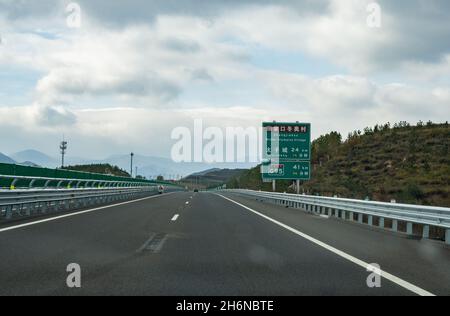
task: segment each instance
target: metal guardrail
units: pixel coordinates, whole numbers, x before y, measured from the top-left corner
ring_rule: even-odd
[[[353,221],[356,214],[358,223],[363,223],[364,214],[367,218],[367,224],[374,225],[374,218],[378,218],[378,227],[385,228],[385,219],[393,220],[391,230],[398,231],[398,221],[406,222],[406,233],[413,236],[413,224],[419,224],[423,226],[422,233],[423,238],[430,238],[430,226],[440,227],[445,230],[445,242],[450,245],[450,208],[403,204],[381,202],[361,200],[327,197],[302,195],[246,190],[237,189],[239,190],[225,190],[228,192],[232,192],[265,200],[284,205],[303,209],[307,211]]]
[[[146,182],[118,181],[102,180],[88,179],[66,178],[52,178],[48,177],[26,176],[4,175],[0,175],[0,179],[6,179],[10,180],[10,184],[9,188],[12,190],[16,189],[16,184],[18,181],[25,180],[29,183],[23,187],[33,188],[36,183],[40,182],[44,183],[38,187],[46,188],[50,187],[63,188],[61,187],[70,188],[74,187],[78,188],[85,187],[83,188],[94,187],[135,187],[148,185],[149,186],[155,184]]]
[[[0,188],[8,188],[12,190],[19,188],[75,188],[96,187],[131,187],[159,185],[176,186],[176,184],[170,182],[150,180],[120,176],[102,174],[98,173],[86,172],[63,169],[55,169],[27,166],[14,164],[0,163]]]
[[[77,209],[103,204],[107,204],[118,201],[129,200],[149,195],[158,191],[158,186],[147,186],[143,187],[122,188],[84,189],[60,189],[20,190],[0,190],[0,222],[28,216],[42,215],[52,213]]]

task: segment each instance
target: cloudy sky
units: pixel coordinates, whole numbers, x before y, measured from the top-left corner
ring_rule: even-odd
[[[404,120],[414,123],[420,120],[446,121],[450,119],[450,2],[428,0],[378,1],[381,12],[381,27],[368,27],[368,0],[306,0],[302,1],[234,0],[131,0],[125,1],[103,0],[76,0],[81,11],[79,28],[73,27],[74,11],[66,12],[70,0],[0,0],[0,152],[10,153],[31,147],[56,156],[58,142],[64,133],[69,141],[71,155],[98,158],[133,151],[143,154],[168,157],[174,141],[170,139],[172,128],[179,126],[192,127],[194,118],[202,118],[208,126],[259,126],[263,120],[305,121],[313,123],[313,137],[335,129],[346,135],[349,131],[380,123]]]

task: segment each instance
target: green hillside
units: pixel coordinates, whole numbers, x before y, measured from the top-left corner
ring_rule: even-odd
[[[87,172],[103,174],[110,175],[125,177],[130,177],[129,173],[121,169],[117,166],[113,166],[109,164],[89,164],[85,165],[80,165],[68,166],[64,167],[65,170],[69,170]]]
[[[443,124],[424,123],[420,122],[414,127],[405,122],[400,122],[393,125],[387,124],[353,132],[343,142],[341,135],[336,132],[324,135],[313,141],[312,148],[312,180],[302,183],[301,191],[310,194],[315,194],[363,199],[368,197],[372,200],[387,201],[394,199],[398,202],[431,205],[450,206],[450,157],[449,153],[450,137],[450,128],[447,122]],[[247,170],[230,180],[228,184],[229,188],[243,188],[271,190],[271,184],[262,183],[260,173],[260,167]],[[294,192],[290,181],[277,181],[277,191]]]
[[[207,170],[201,173],[197,173],[186,177],[181,180],[180,183],[189,187],[205,189],[211,188],[215,188],[222,185],[227,182],[235,176],[241,174],[246,169],[210,169],[212,170]]]

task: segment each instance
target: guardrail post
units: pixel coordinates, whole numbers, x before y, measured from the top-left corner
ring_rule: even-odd
[[[12,217],[12,206],[7,206],[6,209],[6,219],[11,219]]]
[[[363,222],[363,214],[362,213],[358,213],[358,222],[362,224]]]
[[[339,210],[338,209],[334,209],[334,215],[337,219],[339,216]]]
[[[11,189],[9,190],[15,190],[16,186],[15,188],[15,184],[16,184],[18,179],[16,178],[15,177],[11,183],[9,188]]]
[[[385,226],[385,219],[381,217],[380,219],[379,217],[379,226],[380,228],[384,228]]]
[[[350,211],[349,214],[349,219],[350,221],[354,221],[354,213]]]
[[[29,184],[29,188],[32,188],[36,180],[37,179],[32,179]]]
[[[430,226],[428,225],[424,225],[423,228],[422,236],[424,239],[428,239],[429,237]]]
[[[445,238],[445,242],[446,244],[450,245],[450,229],[446,229]]]
[[[346,218],[346,211],[342,210],[341,213],[341,218],[345,220]]]
[[[408,235],[412,235],[413,233],[413,223],[409,222],[407,224],[407,233]]]
[[[373,226],[373,216],[372,215],[368,215],[368,225]]]
[[[394,220],[396,219],[392,220],[392,231],[397,232],[398,230],[398,220]]]

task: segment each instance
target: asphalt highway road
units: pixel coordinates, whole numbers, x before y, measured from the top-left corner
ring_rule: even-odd
[[[268,204],[233,194],[174,192],[114,206],[66,214],[58,219],[34,219],[21,223],[16,222],[0,228],[0,295],[229,295],[418,295],[423,294],[450,295],[450,250],[440,242],[418,240],[357,224],[308,214],[300,210]],[[81,268],[81,288],[70,288],[66,286],[67,266],[76,262]],[[377,263],[382,269],[381,287],[369,288],[366,281],[370,274],[365,267],[366,263]]]

